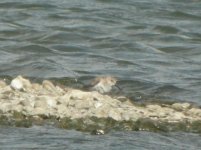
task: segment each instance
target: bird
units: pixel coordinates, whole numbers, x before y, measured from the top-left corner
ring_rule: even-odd
[[[121,89],[115,84],[117,83],[117,79],[114,77],[108,76],[104,76],[106,77],[97,77],[93,80],[92,81],[90,85],[90,89],[93,91],[97,91],[102,94],[108,93],[112,91],[115,86],[116,88]]]

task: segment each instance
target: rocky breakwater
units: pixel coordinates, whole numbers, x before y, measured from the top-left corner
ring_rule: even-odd
[[[37,83],[31,83],[28,79],[18,76],[9,83],[5,83],[4,80],[0,80],[0,124],[20,126],[27,127],[36,124],[51,123],[62,128],[75,129],[85,131],[107,131],[112,129],[125,130],[137,130],[160,131],[175,131],[177,130],[191,132],[201,132],[201,109],[188,103],[160,104],[147,104],[139,105],[125,98],[120,101],[118,97],[113,97],[101,94],[96,91],[83,91],[66,87],[60,87],[45,79],[41,84]]]

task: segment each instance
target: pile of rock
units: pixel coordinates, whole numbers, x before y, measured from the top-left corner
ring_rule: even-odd
[[[128,121],[136,122],[142,119],[149,119],[153,121],[165,123],[175,123],[186,122],[190,123],[197,122],[201,121],[201,109],[193,107],[188,103],[176,103],[171,105],[167,105],[163,106],[158,104],[149,104],[142,106],[136,105],[126,98],[123,102],[118,100],[119,99],[106,95],[104,95],[96,91],[82,91],[77,89],[73,89],[66,87],[55,86],[51,81],[45,80],[40,84],[36,83],[32,83],[27,79],[23,78],[22,76],[18,76],[18,77],[12,80],[10,84],[6,84],[3,80],[0,80],[0,115],[12,118],[14,113],[18,112],[22,114],[26,118],[32,117],[33,118],[46,118],[54,117],[58,120],[61,120],[65,118],[68,118],[72,120],[90,118],[111,119],[117,122]]]

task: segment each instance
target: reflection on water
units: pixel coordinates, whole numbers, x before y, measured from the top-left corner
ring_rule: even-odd
[[[58,82],[71,78],[78,78],[81,83],[85,83],[90,78],[101,75],[111,75],[119,78],[119,85],[122,89],[124,93],[139,100],[146,100],[153,97],[156,98],[194,102],[200,105],[201,77],[201,70],[200,66],[201,62],[201,8],[201,0],[168,0],[164,1],[154,0],[146,0],[142,1],[136,0],[87,0],[83,1],[77,0],[60,1],[50,0],[29,0],[25,1],[19,0],[1,0],[0,5],[0,76],[15,76],[20,74],[26,76],[37,78],[57,78]],[[130,148],[145,147],[141,149],[148,149],[149,145],[153,149],[197,149],[196,145],[196,135],[179,133],[171,134],[168,137],[156,134],[141,133],[121,133],[117,136],[112,134],[102,138],[102,144],[99,137],[90,142],[79,140],[87,148],[105,145],[112,149],[115,140],[119,141],[121,149],[126,147]],[[60,145],[61,149],[65,147],[68,142],[65,136],[72,135],[70,149],[81,148],[74,140],[80,136],[90,138],[91,136],[75,132],[66,131],[64,136],[58,129],[63,139],[56,140],[57,144],[53,144],[54,135],[48,135],[53,137],[49,139],[34,141],[41,136],[35,135],[34,129],[29,129],[22,132],[29,132],[27,136],[24,134],[17,137],[20,133],[14,135],[10,132],[9,136],[21,139],[5,138],[3,149],[14,149],[12,145],[20,149],[33,145],[36,149],[39,147],[44,149],[49,145],[50,149],[55,149],[54,145]],[[144,145],[136,138],[136,134],[145,138],[153,138],[150,143]],[[176,136],[182,136],[192,137],[184,143]],[[28,139],[24,146],[21,142],[24,139]],[[108,136],[111,136],[111,141],[107,141]],[[8,129],[1,129],[4,133]],[[120,137],[126,135],[125,140]],[[12,146],[7,141],[11,140]],[[129,135],[133,140],[129,141]],[[122,145],[121,141],[127,143]],[[27,137],[34,137],[32,140]],[[160,138],[165,138],[165,142]],[[194,142],[196,146],[191,146]],[[16,132],[21,131],[18,128]],[[167,145],[170,141],[171,145]]]

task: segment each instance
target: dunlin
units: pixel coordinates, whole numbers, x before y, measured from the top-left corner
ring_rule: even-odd
[[[91,84],[91,90],[93,90],[97,91],[102,94],[107,93],[109,93],[113,88],[115,86],[119,88],[120,87],[116,86],[117,79],[113,77],[109,76],[105,77],[98,77],[93,80]]]

